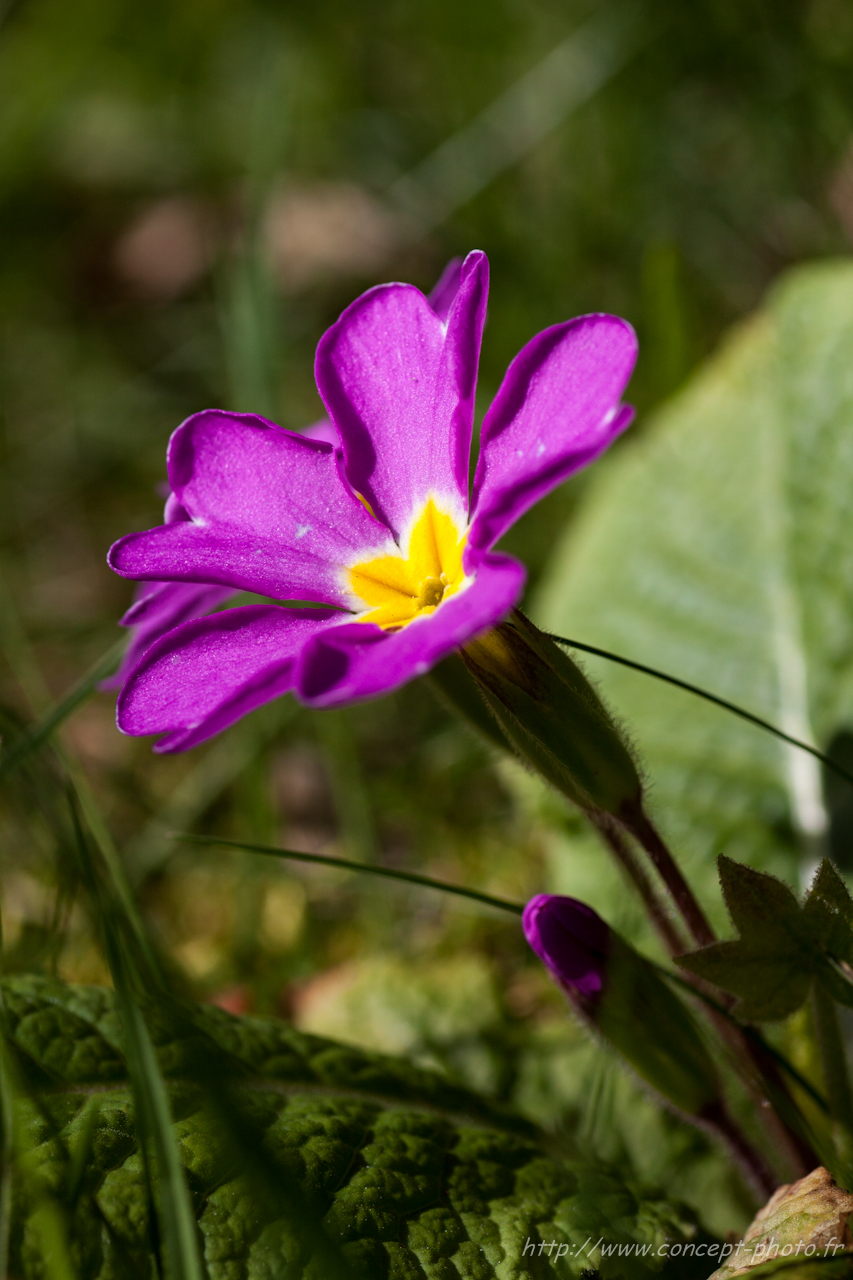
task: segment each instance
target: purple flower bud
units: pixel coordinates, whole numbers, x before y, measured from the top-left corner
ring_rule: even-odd
[[[588,905],[569,897],[540,894],[532,898],[525,907],[522,922],[527,941],[552,974],[569,993],[595,1005],[601,997],[605,983],[607,960],[610,947],[610,928]]]
[[[523,911],[523,928],[529,944],[563,988],[576,1011],[648,1084],[685,1114],[710,1119],[714,1107],[719,1117],[719,1087],[714,1063],[686,1005],[681,1002],[651,964],[615,932],[588,905],[569,897],[540,894],[530,900]]]

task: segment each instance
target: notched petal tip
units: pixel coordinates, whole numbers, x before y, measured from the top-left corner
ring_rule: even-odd
[[[467,508],[468,477],[467,472],[473,414],[473,392],[485,304],[485,258],[481,255],[460,269],[460,280],[445,324],[421,292],[410,284],[379,285],[356,299],[322,337],[317,348],[315,368],[318,389],[330,416],[341,434],[346,473],[353,488],[369,502],[371,509],[399,541],[416,505],[431,493],[451,495]]]

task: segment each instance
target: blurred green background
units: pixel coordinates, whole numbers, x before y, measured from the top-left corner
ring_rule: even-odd
[[[248,3],[239,1],[7,0],[0,25],[0,519],[5,707],[21,716],[62,693],[113,641],[130,589],[105,568],[105,549],[122,533],[159,523],[166,439],[185,415],[211,405],[259,412],[295,429],[319,417],[312,353],[323,330],[361,289],[397,277],[429,289],[449,257],[480,246],[491,258],[493,286],[479,382],[481,414],[515,351],[539,329],[585,310],[616,310],[638,328],[642,354],[630,394],[641,416],[677,390],[730,323],[754,308],[778,272],[800,261],[845,253],[853,239],[853,7],[848,0],[628,0],[591,3],[521,0]],[[111,696],[101,694],[72,717],[64,736],[88,773],[148,915],[185,989],[235,1010],[280,1011],[310,1029],[420,1056],[558,1126],[583,1117],[578,1138],[611,1155],[633,1141],[638,1164],[655,1174],[654,1140],[607,1120],[635,1099],[582,1044],[512,925],[431,893],[264,864],[248,855],[177,850],[168,833],[185,828],[383,861],[520,899],[554,882],[573,839],[583,851],[572,887],[619,884],[572,817],[453,722],[426,687],[412,686],[377,705],[317,716],[280,702],[184,757],[154,758],[149,744],[117,735]],[[85,913],[57,894],[47,830],[10,795],[1,814],[6,968],[50,967],[72,980],[107,980]],[[506,540],[537,582],[588,481],[582,476],[539,505]],[[696,1180],[701,1141],[648,1109],[648,1125],[669,1127]],[[622,928],[641,934],[637,908],[614,891]],[[669,1146],[667,1178],[685,1178]]]

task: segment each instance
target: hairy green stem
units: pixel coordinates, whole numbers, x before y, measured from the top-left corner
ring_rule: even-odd
[[[783,1077],[782,1071],[813,1100],[821,1111],[828,1115],[828,1103],[781,1053],[768,1043],[754,1027],[740,1023],[731,1012],[732,1000],[724,996],[725,1004],[711,996],[701,979],[686,978],[659,965],[655,965],[671,982],[689,992],[707,1006],[709,1018],[733,1055],[733,1062],[745,1086],[757,1104],[757,1111],[770,1138],[800,1176],[820,1164],[831,1161],[831,1154],[821,1150],[820,1141],[797,1105]]]
[[[703,1115],[702,1120],[709,1129],[725,1142],[743,1173],[762,1201],[772,1195],[778,1184],[778,1180],[762,1154],[749,1142],[732,1116],[724,1102],[720,1101],[712,1107]]]

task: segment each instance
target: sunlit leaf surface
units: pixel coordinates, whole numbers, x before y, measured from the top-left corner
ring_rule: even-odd
[[[844,260],[796,271],[774,290],[764,310],[734,331],[708,366],[600,469],[582,512],[558,548],[535,610],[537,619],[556,632],[605,647],[708,688],[825,749],[853,715],[853,267]],[[781,874],[793,884],[811,868],[826,832],[827,819],[818,762],[720,710],[638,674],[592,659],[588,665],[633,735],[649,774],[654,807],[702,894],[714,893],[714,856],[720,852]]]

